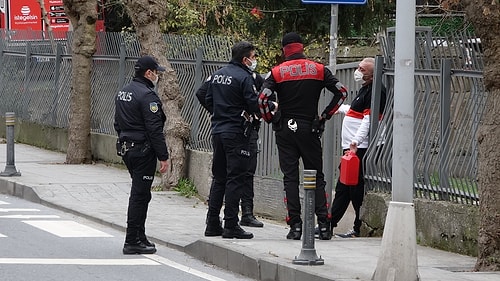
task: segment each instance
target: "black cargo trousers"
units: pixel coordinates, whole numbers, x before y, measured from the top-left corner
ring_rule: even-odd
[[[212,136],[213,153],[212,172],[213,176],[208,203],[207,224],[214,224],[218,222],[220,211],[225,200],[224,217],[224,228],[232,229],[237,226],[238,222],[239,204],[242,192],[245,187],[245,179],[250,159],[250,153],[248,145],[249,139],[242,133],[220,133]]]
[[[246,210],[253,211],[254,203],[253,204],[254,196],[254,175],[256,170],[257,164],[258,142],[259,135],[258,134],[259,128],[255,128],[250,131],[249,140],[249,144],[248,144],[250,155],[248,168],[246,172],[245,182],[245,186],[242,191],[241,200],[241,208],[243,212]]]
[[[141,240],[145,240],[146,236],[145,231],[145,222],[147,217],[148,205],[151,199],[151,188],[157,164],[157,160],[156,155],[151,147],[148,143],[136,145],[127,151],[122,157],[132,178],[132,185],[129,200],[127,215],[127,230],[125,242],[133,244],[137,242],[137,239]]]
[[[331,211],[331,225],[332,229],[338,225],[338,222],[342,219],[351,201],[355,212],[355,217],[353,230],[359,233],[361,228],[360,211],[363,201],[365,192],[364,191],[363,159],[368,148],[357,148],[356,154],[360,160],[359,166],[358,183],[357,185],[351,186],[346,185],[340,182],[340,177],[337,181],[334,198]],[[348,149],[344,149],[344,154],[350,150]],[[339,168],[340,170],[340,163]]]
[[[286,220],[288,225],[293,225],[298,223],[302,223],[301,214],[301,207],[299,193],[299,186],[300,182],[299,173],[299,160],[301,157],[305,170],[316,170],[315,209],[315,213],[319,222],[327,222],[328,210],[325,189],[326,183],[324,179],[322,157],[322,150],[321,141],[317,133],[312,133],[312,121],[286,118],[282,118],[281,129],[275,132],[276,138],[276,143],[278,148],[280,168],[284,175],[283,180],[285,195],[285,201],[288,213]]]

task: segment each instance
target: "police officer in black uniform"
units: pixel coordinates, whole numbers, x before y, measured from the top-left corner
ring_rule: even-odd
[[[241,196],[241,208],[242,214],[240,222],[240,226],[259,227],[263,227],[263,223],[258,220],[254,215],[254,202],[253,204],[254,196],[254,175],[256,170],[257,164],[258,143],[260,124],[261,126],[261,119],[258,115],[254,115],[252,122],[247,124],[249,127],[245,127],[249,140],[249,149],[250,155],[249,164],[244,181],[245,184]],[[196,92],[196,96],[201,105],[206,109],[209,110],[206,106],[205,100],[207,89],[211,82],[211,75]],[[264,80],[261,75],[254,72],[252,75],[257,90],[261,88]],[[255,62],[248,66],[250,70],[254,70],[256,66],[256,59]]]
[[[329,221],[322,161],[322,150],[320,136],[324,127],[324,122],[330,118],[347,96],[347,90],[324,65],[307,59],[304,54],[302,39],[297,33],[292,32],[285,35],[282,40],[283,52],[285,61],[272,69],[271,73],[264,83],[259,99],[262,117],[267,122],[272,122],[275,133],[279,156],[280,167],[284,175],[283,179],[286,196],[285,200],[288,212],[286,220],[290,228],[287,239],[300,240],[302,232],[301,206],[299,195],[299,161],[301,157],[305,169],[316,170],[315,209],[320,232],[318,237],[323,240],[331,240],[331,232]],[[321,92],[325,87],[335,95],[329,104],[318,117],[318,104]],[[267,107],[271,104],[269,100],[278,101],[277,111]]]
[[[228,65],[215,72],[208,80],[208,86],[203,105],[212,115],[211,121],[213,152],[212,174],[213,178],[209,197],[205,236],[221,236],[225,238],[252,239],[253,234],[242,229],[238,224],[238,218],[239,202],[243,188],[250,157],[249,144],[249,131],[251,124],[251,116],[258,114],[257,95],[251,68],[256,63],[255,54],[255,46],[248,42],[243,41],[235,44],[232,49],[232,58]],[[224,228],[221,227],[219,215],[225,199],[224,218]]]
[[[252,124],[250,128],[249,139],[250,162],[246,173],[245,182],[245,187],[242,192],[241,201],[241,216],[240,225],[252,227],[262,227],[265,225],[254,216],[254,176],[257,165],[258,144],[260,125],[261,127],[261,119],[259,115],[254,115]],[[260,90],[263,84],[264,80],[261,75],[254,73],[252,74],[257,90]]]
[[[125,163],[132,179],[132,185],[129,200],[127,216],[127,226],[125,242],[123,249],[123,254],[152,254],[156,252],[155,244],[147,239],[145,232],[145,223],[147,215],[148,205],[151,199],[151,188],[158,160],[160,161],[160,173],[167,172],[169,156],[163,130],[166,117],[162,109],[162,104],[154,89],[158,81],[158,71],[165,71],[164,67],[160,66],[152,56],[142,56],[135,65],[135,75],[132,81],[117,93],[115,100],[115,120],[114,127],[118,134],[117,151]]]

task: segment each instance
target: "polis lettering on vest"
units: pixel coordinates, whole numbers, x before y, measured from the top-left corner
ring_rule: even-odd
[[[232,76],[220,75],[214,75],[214,77],[212,81],[213,84],[217,84],[230,85],[232,81]]]
[[[306,62],[302,65],[303,64],[296,64],[285,66],[280,67],[280,74],[283,79],[287,74],[292,77],[298,76],[317,75],[318,72],[315,64]]]

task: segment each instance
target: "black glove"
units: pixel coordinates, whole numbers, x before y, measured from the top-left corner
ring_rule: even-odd
[[[316,133],[317,134],[319,138],[321,138],[323,131],[324,133],[326,119],[325,118],[319,119],[319,116],[318,116],[313,120],[312,127],[312,133]]]
[[[278,111],[273,115],[272,122],[272,129],[275,131],[281,131],[283,127],[282,123],[281,112],[282,111]]]

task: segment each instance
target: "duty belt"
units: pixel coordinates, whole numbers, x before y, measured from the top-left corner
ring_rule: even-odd
[[[135,147],[137,147],[143,145],[143,143],[134,142],[130,141],[120,141],[119,144],[118,155],[122,156],[126,154],[126,152]]]

